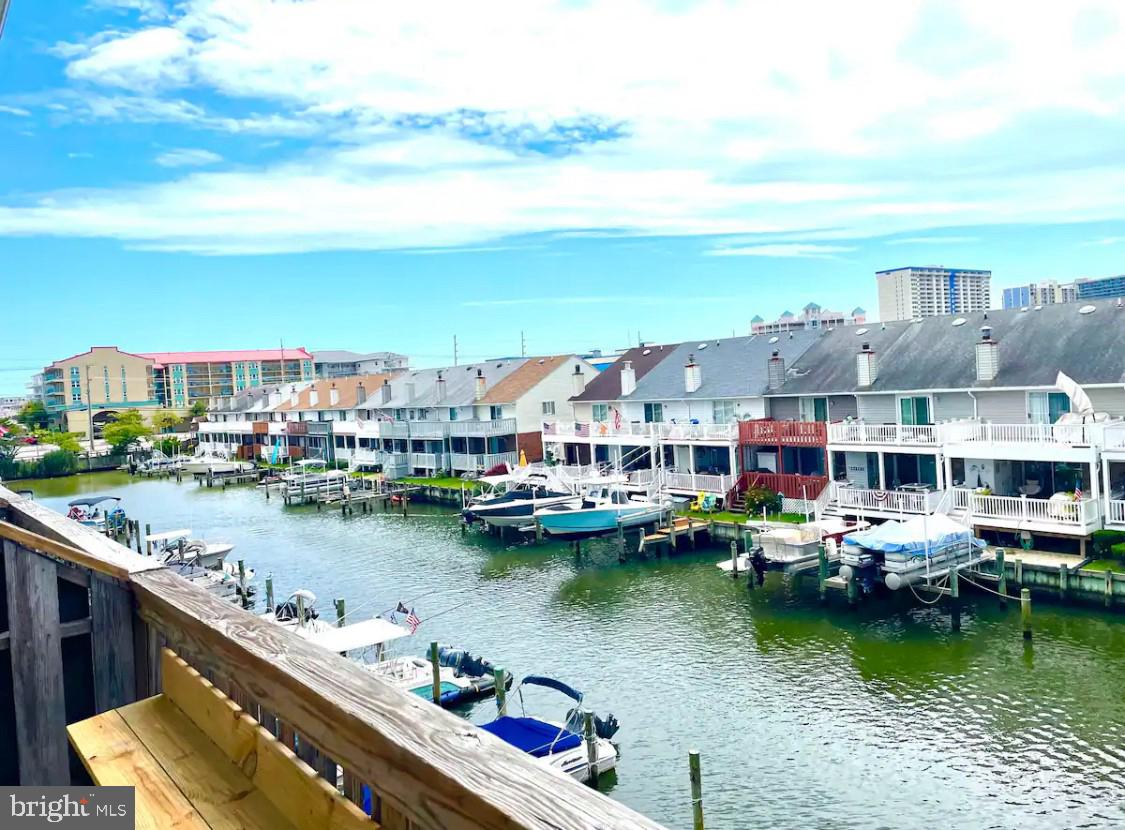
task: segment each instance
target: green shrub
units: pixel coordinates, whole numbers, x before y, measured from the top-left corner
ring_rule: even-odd
[[[1120,542],[1112,545],[1110,548],[1110,552],[1112,557],[1120,560],[1125,561],[1125,542]]]
[[[1113,530],[1097,530],[1092,535],[1093,548],[1096,558],[1109,558],[1113,555],[1110,548],[1125,542],[1125,531]]]
[[[747,513],[751,515],[760,515],[763,509],[769,514],[781,513],[782,504],[782,496],[769,488],[761,487],[754,487],[747,490],[744,495]]]
[[[62,450],[56,450],[45,455],[39,462],[40,477],[50,477],[74,474],[78,469],[77,457],[73,452]]]

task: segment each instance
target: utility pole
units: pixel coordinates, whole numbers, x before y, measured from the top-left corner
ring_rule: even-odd
[[[526,342],[525,333],[522,329],[520,333],[521,347],[521,357],[526,357]]]
[[[456,333],[453,337],[453,365],[456,366],[458,365],[458,341]]]
[[[0,37],[2,37],[5,22],[9,6],[9,0],[0,0]]]
[[[87,468],[90,472],[92,465],[92,456],[94,452],[94,438],[92,406],[90,370],[90,366],[87,362],[85,366],[86,394],[86,405],[88,417],[88,443]]]

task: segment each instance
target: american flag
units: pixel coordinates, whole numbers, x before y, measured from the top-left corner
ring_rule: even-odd
[[[408,613],[405,622],[410,627],[411,635],[415,633],[421,622],[420,618],[417,617],[413,608],[411,608]]]
[[[887,500],[889,494],[885,491],[874,491],[873,497],[876,501],[881,502]]]
[[[575,433],[576,437],[590,437],[590,425],[587,423],[575,423]]]
[[[1081,501],[1083,497],[1083,493],[1080,487],[1076,487],[1074,491],[1075,501]]]
[[[547,422],[543,422],[542,429],[542,434],[552,435],[556,434],[556,429],[554,423]]]
[[[613,424],[615,430],[620,430],[622,425],[622,418],[620,410],[614,407],[613,412]]]

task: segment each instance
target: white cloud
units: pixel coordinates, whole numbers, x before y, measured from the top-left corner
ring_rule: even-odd
[[[203,149],[193,148],[180,148],[166,151],[156,156],[155,160],[157,164],[166,167],[204,166],[222,161],[222,155]]]
[[[29,110],[22,108],[0,104],[0,114],[6,114],[19,117],[29,117],[31,114]]]
[[[1125,236],[1113,236],[1109,237],[1106,237],[1095,240],[1090,240],[1082,244],[1089,246],[1107,246],[1125,243]]]
[[[795,243],[779,243],[745,246],[721,247],[708,250],[707,254],[713,256],[749,256],[779,258],[836,258],[837,254],[855,251],[854,247],[834,245]]]
[[[980,237],[972,236],[947,236],[936,235],[932,236],[926,236],[908,237],[886,240],[884,244],[889,245],[941,245],[968,244],[978,242]]]
[[[185,0],[170,11],[154,0],[97,0],[141,12],[147,22],[127,32],[121,15],[81,44],[58,44],[50,51],[67,63],[66,119],[170,124],[170,128],[316,140],[303,154],[287,142],[284,158],[226,173],[195,172],[158,184],[56,192],[39,202],[0,206],[0,233],[61,233],[118,238],[133,246],[207,253],[372,248],[486,247],[506,235],[530,233],[756,235],[711,251],[716,255],[824,257],[846,252],[847,238],[913,234],[888,244],[960,244],[926,231],[999,222],[1117,219],[1125,215],[1123,173],[1071,164],[1064,175],[1043,161],[1043,150],[1059,146],[1023,121],[1062,114],[1082,120],[1083,145],[1108,157],[1119,145],[1110,129],[1125,116],[1125,10],[1109,4],[1095,37],[1076,36],[1083,3],[1044,5],[1031,14],[1017,1],[928,5],[921,0],[875,1],[859,16],[847,4],[778,4],[761,0],[660,4],[638,0],[500,0],[485,16],[473,5],[377,4],[362,0]],[[613,139],[565,145],[574,134]],[[1010,171],[990,172],[1002,155]]]

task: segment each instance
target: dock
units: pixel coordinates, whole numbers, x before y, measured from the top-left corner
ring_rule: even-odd
[[[213,471],[199,472],[192,474],[200,486],[213,487],[217,485],[225,487],[231,484],[256,483],[262,478],[263,471],[257,468],[253,468],[249,470],[217,473]]]
[[[653,532],[642,535],[638,551],[639,552],[650,546],[668,545],[670,550],[676,550],[680,539],[686,537],[691,548],[695,548],[697,543],[696,538],[699,533],[710,535],[711,525],[710,521],[684,516],[674,517],[667,525],[657,527]]]

